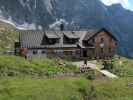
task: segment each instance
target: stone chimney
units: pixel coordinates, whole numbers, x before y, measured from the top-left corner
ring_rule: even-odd
[[[62,48],[63,46],[63,41],[64,31],[63,33],[64,29],[64,24],[62,22],[60,25],[60,34],[61,38],[60,39],[60,44]]]

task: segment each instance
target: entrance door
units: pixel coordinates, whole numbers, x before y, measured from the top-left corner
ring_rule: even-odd
[[[83,57],[87,57],[87,50],[85,48],[83,51]]]

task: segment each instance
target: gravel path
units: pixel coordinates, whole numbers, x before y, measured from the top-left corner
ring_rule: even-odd
[[[118,78],[118,76],[116,76],[116,75],[112,73],[107,70],[102,70],[99,68],[98,68],[96,64],[92,63],[89,61],[87,62],[87,66],[86,64],[85,66],[83,61],[78,61],[80,62],[73,62],[73,64],[81,68],[84,67],[89,67],[91,69],[99,71],[101,73],[109,78]]]

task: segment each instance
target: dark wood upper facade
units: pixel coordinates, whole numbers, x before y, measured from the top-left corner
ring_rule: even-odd
[[[90,38],[85,38],[87,39],[83,40],[83,43],[85,47],[84,52],[85,53],[84,56],[86,55],[88,58],[88,56],[91,57],[104,58],[108,57],[112,57],[116,52],[117,44],[117,40],[111,33],[104,29],[102,30],[101,30]]]

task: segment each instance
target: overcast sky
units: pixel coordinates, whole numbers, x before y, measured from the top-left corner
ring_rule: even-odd
[[[133,0],[100,0],[103,1],[104,4],[109,5],[116,4],[117,3],[121,3],[123,6],[124,7],[128,9],[133,10]]]

